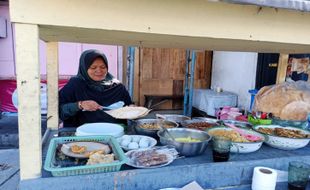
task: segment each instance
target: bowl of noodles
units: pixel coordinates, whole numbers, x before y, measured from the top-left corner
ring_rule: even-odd
[[[207,130],[207,133],[212,136],[220,136],[225,137],[231,140],[232,142],[232,146],[230,150],[231,152],[236,153],[250,153],[259,150],[263,143],[265,139],[265,136],[255,131],[249,129],[241,128],[239,129],[241,130],[247,134],[250,134],[255,135],[262,138],[258,141],[250,141],[231,128],[229,128],[222,126],[217,127],[211,128]]]

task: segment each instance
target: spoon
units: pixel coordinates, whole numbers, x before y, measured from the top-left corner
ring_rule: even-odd
[[[246,138],[247,140],[254,141],[258,141],[262,139],[261,137],[255,135],[249,134],[247,134],[237,127],[235,125],[227,123],[224,123],[225,125],[233,129],[237,132],[242,136]]]
[[[167,133],[171,140],[175,141],[174,137],[173,137],[169,131],[164,127],[162,126],[162,122],[164,121],[160,120],[158,123],[158,124],[161,129],[162,130],[166,133]]]

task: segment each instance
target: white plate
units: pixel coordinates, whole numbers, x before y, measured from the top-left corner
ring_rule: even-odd
[[[147,169],[163,167],[167,165],[168,165],[173,162],[174,158],[175,157],[171,154],[165,151],[157,150],[159,153],[164,154],[167,156],[168,160],[166,163],[161,164],[147,167],[145,166],[139,166],[135,164],[132,157],[130,157],[131,154],[135,152],[144,151],[152,149],[153,148],[150,148],[148,149],[132,150],[125,153],[125,155],[129,158],[126,164],[133,167],[138,168],[144,169],[147,168]]]
[[[142,135],[125,135],[121,137],[117,139],[117,140],[122,148],[127,151],[141,149],[150,148],[154,147],[157,143],[157,140],[151,137]],[[121,145],[121,141],[123,140],[125,136],[127,136],[131,138],[131,139],[134,138],[146,138],[149,142],[149,146],[144,148],[140,148],[140,147],[136,149],[131,149],[125,146],[123,146]],[[131,142],[133,142],[132,140]]]
[[[124,133],[124,129],[121,125],[112,123],[88,123],[80,126],[76,129],[76,136],[80,136],[99,135],[110,135],[116,137],[116,138],[122,136]]]
[[[86,153],[97,150],[105,150],[106,155],[107,154],[111,152],[111,150],[109,146],[103,143],[95,142],[70,142],[65,144],[61,147],[61,151],[66,155],[71,157],[80,158],[87,158]],[[86,151],[83,153],[82,154],[74,153],[71,151],[71,146],[74,146],[72,145],[85,146],[86,146]]]

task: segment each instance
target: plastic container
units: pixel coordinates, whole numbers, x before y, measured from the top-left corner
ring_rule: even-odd
[[[255,97],[258,91],[257,89],[253,89],[248,91],[251,95],[250,110],[251,113],[252,109],[254,103]]]
[[[251,123],[253,125],[268,125],[272,124],[273,120],[272,122],[272,119],[256,119],[251,115],[249,115],[248,118],[249,123]]]
[[[82,125],[76,129],[76,136],[82,136],[101,135],[109,135],[113,136],[117,138],[123,136],[124,134],[124,129],[121,125],[112,123],[89,123]]]
[[[53,176],[69,176],[74,175],[87,174],[105,172],[110,172],[119,171],[122,165],[127,162],[127,158],[115,138],[111,136],[85,136],[81,137],[60,137],[51,139],[48,150],[47,155],[45,160],[44,169],[51,172]],[[56,149],[59,144],[70,142],[74,142],[75,141],[86,141],[101,142],[109,144],[117,160],[111,163],[91,165],[76,166],[70,167],[57,167],[52,163],[55,163],[55,159]]]

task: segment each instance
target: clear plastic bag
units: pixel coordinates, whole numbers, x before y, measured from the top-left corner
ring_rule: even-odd
[[[270,113],[272,113],[274,117],[284,120],[305,121],[307,118],[307,114],[310,113],[310,83],[303,81],[299,81],[295,82],[285,82],[277,85],[267,86],[261,88],[255,98],[254,111],[260,111]]]

